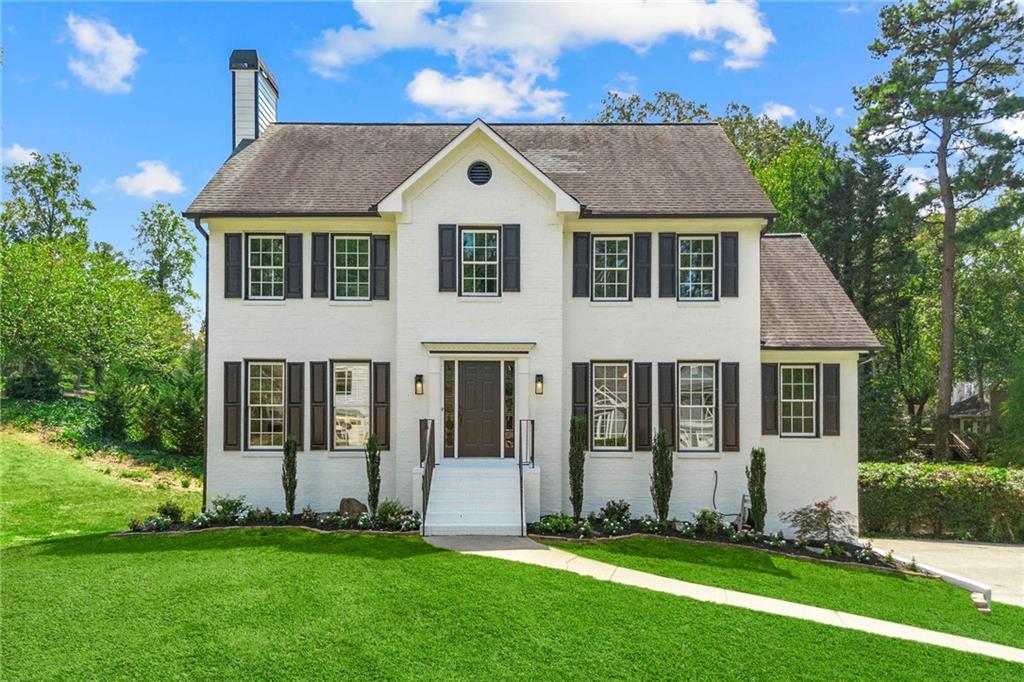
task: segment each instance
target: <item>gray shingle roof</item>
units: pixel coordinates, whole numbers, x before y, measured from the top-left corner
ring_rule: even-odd
[[[490,127],[585,208],[585,215],[638,215],[695,216],[706,215],[773,216],[775,210],[720,127],[716,125],[497,124]],[[461,124],[325,124],[288,123],[270,125],[261,137],[228,158],[185,213],[196,218],[220,215],[360,215],[373,214],[377,203],[467,127]]]
[[[839,349],[872,350],[881,348],[877,339],[806,236],[791,234],[768,234],[761,239],[761,344],[765,349]]]

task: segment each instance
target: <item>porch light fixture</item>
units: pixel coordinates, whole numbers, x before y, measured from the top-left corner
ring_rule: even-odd
[[[538,395],[542,395],[544,391],[544,378],[542,374],[537,374],[535,377],[535,393]]]
[[[415,375],[414,390],[415,395],[422,395],[424,391],[423,375],[420,374]]]

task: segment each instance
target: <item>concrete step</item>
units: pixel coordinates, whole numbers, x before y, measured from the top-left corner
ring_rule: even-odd
[[[434,470],[423,532],[428,535],[519,535],[521,531],[521,511],[519,471],[511,462],[469,460],[464,462],[446,462]]]
[[[485,524],[463,523],[430,524],[426,523],[424,527],[426,535],[440,536],[463,535],[519,536],[522,531],[520,523],[510,524]]]

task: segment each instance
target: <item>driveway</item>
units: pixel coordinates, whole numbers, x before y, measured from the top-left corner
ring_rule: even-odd
[[[918,562],[939,568],[963,577],[988,584],[992,589],[992,600],[1024,607],[1024,545],[1016,545],[894,538],[864,538],[876,548],[885,551],[892,550],[896,555],[907,559],[915,558]]]

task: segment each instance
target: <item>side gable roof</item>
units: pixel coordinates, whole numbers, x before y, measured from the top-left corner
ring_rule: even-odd
[[[878,350],[881,345],[807,237],[801,234],[767,234],[762,237],[760,250],[761,260],[761,343],[763,349]]]

